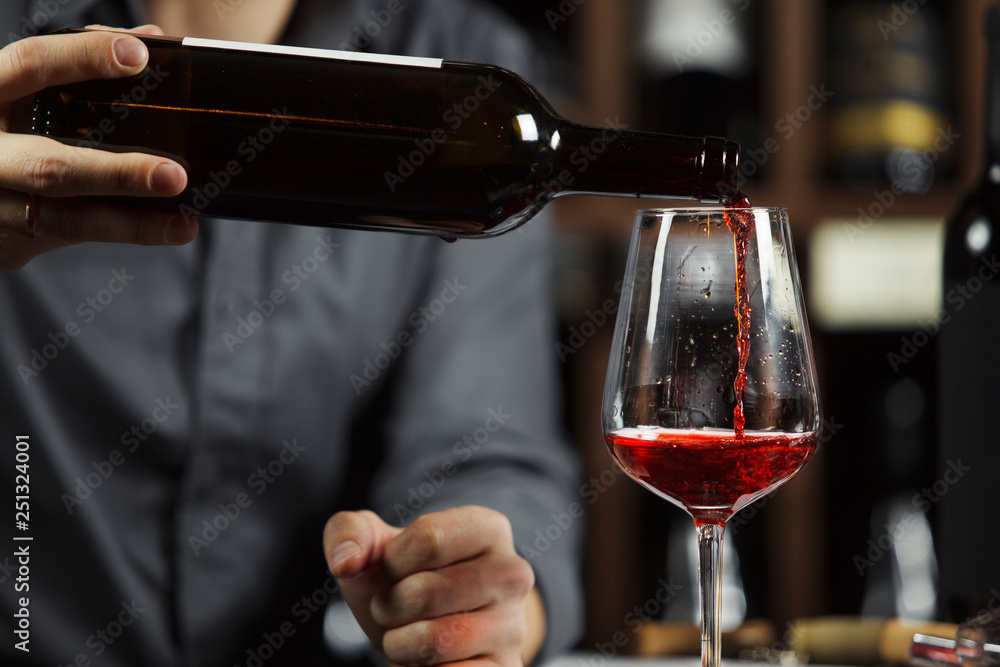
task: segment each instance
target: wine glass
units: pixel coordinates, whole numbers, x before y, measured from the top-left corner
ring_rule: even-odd
[[[732,208],[648,209],[636,214],[603,398],[602,427],[610,452],[627,474],[646,488],[686,510],[694,519],[698,535],[703,667],[719,666],[721,549],[724,524],[739,509],[777,487],[804,466],[815,450],[821,420],[812,350],[794,256],[787,211],[780,208]]]

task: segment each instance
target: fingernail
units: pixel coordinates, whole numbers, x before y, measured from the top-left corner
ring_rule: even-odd
[[[197,224],[194,219],[183,216],[175,216],[168,225],[164,233],[164,240],[166,244],[175,245],[183,244],[192,240],[192,228],[196,228]]]
[[[176,194],[180,191],[184,184],[186,176],[184,170],[178,165],[170,163],[160,163],[153,170],[150,183],[154,192],[171,195]]]
[[[361,553],[361,547],[356,541],[345,541],[337,546],[332,552],[330,557],[331,571],[336,575],[336,571],[340,565],[352,557]]]
[[[144,64],[147,57],[147,50],[144,44],[140,40],[130,37],[126,37],[116,41],[113,48],[115,56],[120,64],[124,67],[132,68]]]

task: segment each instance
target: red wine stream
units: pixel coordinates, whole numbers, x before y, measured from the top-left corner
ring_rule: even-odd
[[[725,214],[726,222],[734,237],[736,269],[736,279],[735,286],[736,300],[735,313],[738,325],[737,347],[738,357],[738,370],[734,385],[735,400],[734,413],[734,427],[737,438],[742,438],[744,433],[745,419],[743,404],[743,395],[746,379],[746,366],[749,355],[750,335],[750,298],[747,277],[746,263],[753,220],[749,199],[738,190],[724,203],[729,209]]]

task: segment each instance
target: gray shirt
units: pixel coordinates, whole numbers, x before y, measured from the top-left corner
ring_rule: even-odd
[[[320,664],[324,609],[334,590],[320,546],[323,524],[335,510],[371,507],[397,526],[419,514],[465,503],[495,507],[512,519],[516,546],[533,566],[548,610],[546,653],[573,644],[582,620],[577,563],[576,462],[560,439],[550,288],[551,230],[542,218],[502,238],[447,244],[434,238],[222,220],[205,221],[200,238],[189,246],[156,248],[86,244],[54,251],[0,277],[0,476],[8,505],[14,493],[16,436],[30,438],[30,478],[30,542],[13,542],[9,513],[0,536],[0,591],[4,664],[197,665]],[[497,13],[475,3],[452,0],[401,1],[391,20],[369,24],[386,2],[302,0],[283,42],[327,48],[352,48],[498,63],[531,76],[528,44]],[[144,22],[140,1],[5,2],[0,10],[0,35],[24,36],[45,17],[45,30],[94,22],[125,26]],[[30,598],[30,654],[15,650],[13,613],[22,597]],[[29,590],[17,587],[18,548],[30,552]]]

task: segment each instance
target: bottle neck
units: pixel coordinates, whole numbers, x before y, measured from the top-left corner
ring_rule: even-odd
[[[728,199],[737,189],[739,147],[736,143],[713,137],[695,138],[628,130],[624,125],[613,123],[605,127],[590,127],[567,122],[559,127],[553,178],[560,184],[559,194],[592,194],[692,200],[716,202]]]

